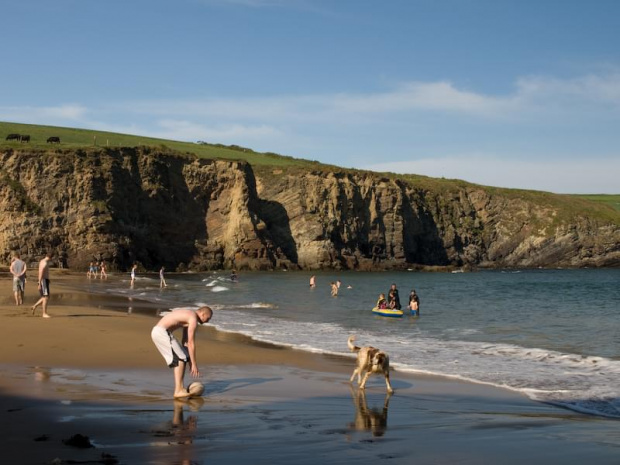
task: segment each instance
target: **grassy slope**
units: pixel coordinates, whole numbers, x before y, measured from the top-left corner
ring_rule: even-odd
[[[245,160],[254,165],[274,165],[278,166],[299,165],[304,165],[313,163],[305,160],[271,154],[261,154],[248,149],[232,146],[227,147],[214,144],[205,145],[132,135],[114,133],[102,131],[24,124],[0,122],[0,147],[24,148],[24,146],[47,149],[57,147],[57,144],[47,144],[47,139],[51,136],[60,137],[61,141],[60,148],[80,148],[96,146],[125,147],[145,146],[160,147],[166,147],[184,153],[192,153],[202,158],[212,158],[236,160]],[[31,135],[31,143],[25,144],[14,141],[5,141],[6,136],[11,133],[26,134]]]
[[[610,206],[619,212],[620,212],[620,195],[611,195],[599,194],[597,195],[575,195],[577,197],[605,204]]]
[[[57,148],[56,144],[52,145],[46,143],[48,136],[60,136],[62,148],[82,148],[96,146],[125,147],[148,146],[172,149],[182,153],[190,153],[202,158],[237,160],[247,161],[258,171],[268,176],[276,168],[285,168],[288,173],[297,171],[301,172],[314,169],[344,172],[356,171],[323,164],[317,162],[269,153],[259,153],[249,149],[236,146],[225,146],[218,144],[199,144],[100,131],[14,123],[0,122],[0,148],[24,148],[25,146],[42,149]],[[564,212],[564,218],[588,214],[620,225],[620,195],[555,195],[544,192],[524,190],[484,187],[489,193],[510,197],[516,197],[538,203],[561,208]],[[433,178],[419,175],[396,175],[392,173],[375,173],[390,178],[399,178],[412,183],[416,186],[436,192],[443,192],[474,185],[464,181]],[[11,133],[29,134],[32,141],[28,144],[5,141],[6,135]]]

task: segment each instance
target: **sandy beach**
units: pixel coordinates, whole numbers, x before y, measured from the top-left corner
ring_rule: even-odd
[[[171,400],[172,374],[150,341],[150,329],[155,323],[157,310],[153,306],[151,314],[123,312],[130,304],[117,298],[88,295],[68,289],[85,276],[52,270],[51,320],[40,318],[40,308],[33,317],[30,307],[37,299],[35,284],[28,282],[24,306],[15,306],[8,272],[0,273],[0,318],[5,335],[0,340],[0,402],[3,463],[35,464],[66,463],[177,464],[233,463],[409,463],[450,464],[511,463],[616,464],[620,456],[620,438],[617,421],[580,414],[530,400],[511,391],[454,380],[393,372],[394,395],[387,396],[382,378],[372,377],[364,394],[348,384],[354,358],[318,355],[255,342],[244,336],[220,332],[210,327],[199,328],[198,360],[206,390],[204,398],[181,401]],[[75,435],[88,436],[87,449],[73,446]]]

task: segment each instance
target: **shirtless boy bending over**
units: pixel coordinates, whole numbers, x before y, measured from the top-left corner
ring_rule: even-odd
[[[195,332],[198,324],[207,323],[212,318],[213,312],[211,308],[206,305],[197,310],[181,309],[175,310],[163,316],[156,326],[152,329],[151,336],[154,343],[164,358],[168,366],[174,369],[174,398],[182,398],[190,395],[184,386],[185,367],[189,362],[191,375],[195,378],[200,376],[196,359]],[[179,328],[183,328],[182,344],[171,333]]]

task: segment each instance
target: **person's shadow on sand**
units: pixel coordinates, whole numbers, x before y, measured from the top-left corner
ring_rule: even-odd
[[[246,387],[281,380],[282,378],[277,377],[275,378],[244,378],[216,381],[205,385],[205,395],[222,393]]]
[[[382,407],[376,407],[368,408],[365,390],[350,388],[353,401],[356,408],[355,418],[353,422],[349,423],[348,426],[353,429],[359,431],[370,431],[374,437],[383,436],[387,428],[387,421],[389,402],[392,394],[388,392],[385,396],[384,402]]]

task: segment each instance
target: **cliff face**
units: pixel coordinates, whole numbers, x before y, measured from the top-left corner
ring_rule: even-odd
[[[275,242],[290,244],[285,250],[291,250],[296,246],[296,262],[303,268],[339,267],[367,269],[371,266],[391,268],[406,267],[412,264],[497,267],[620,266],[620,240],[619,215],[610,211],[610,221],[594,221],[581,209],[568,208],[578,200],[550,194],[538,195],[536,201],[528,201],[517,195],[492,194],[490,189],[469,186],[433,191],[400,181],[394,181],[374,175],[354,174],[337,175],[316,172],[290,176],[282,175],[278,178],[267,175],[268,181],[262,181],[259,174],[258,193],[263,201],[278,205],[288,214],[288,226],[283,233],[283,215],[269,215],[269,208],[262,211]]]
[[[256,174],[247,163],[202,160],[145,148],[133,149],[103,149],[45,152],[0,152],[0,253],[7,264],[11,251],[17,250],[30,262],[37,260],[50,249],[58,262],[72,268],[84,268],[89,261],[105,258],[113,268],[125,269],[136,261],[151,270],[165,264],[169,269],[208,269],[337,268],[344,269],[407,268],[415,265],[525,267],[550,266],[620,266],[620,231],[618,214],[610,210],[610,221],[594,220],[581,209],[568,214],[552,194],[535,202],[520,197],[494,194],[489,190],[470,186],[430,191],[410,183],[362,173],[296,172],[260,169]]]

